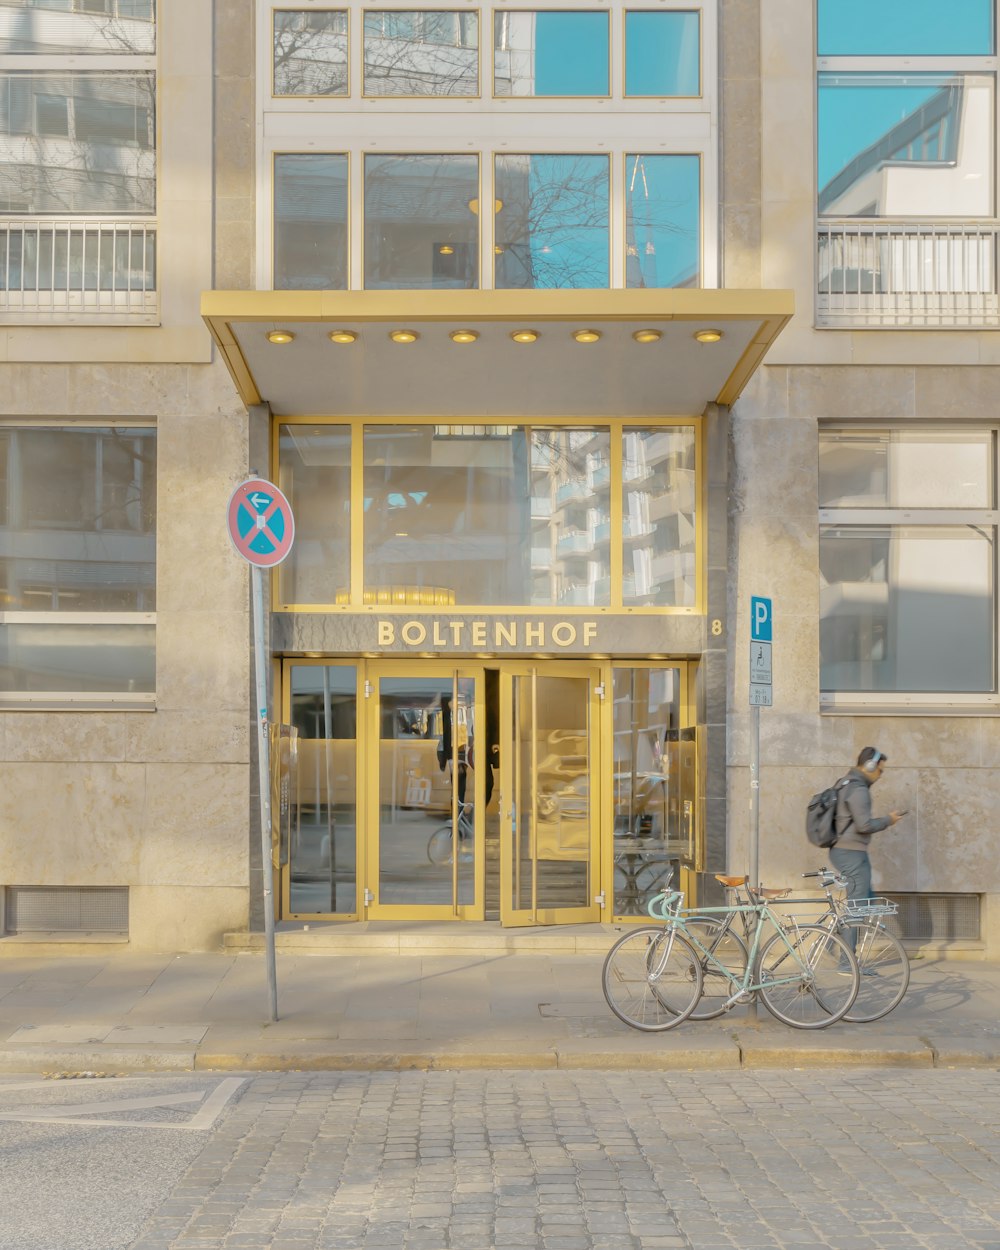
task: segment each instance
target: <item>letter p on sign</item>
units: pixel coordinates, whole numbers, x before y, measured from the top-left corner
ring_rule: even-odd
[[[751,600],[751,641],[772,641],[772,602],[770,598],[757,597],[753,596]]]

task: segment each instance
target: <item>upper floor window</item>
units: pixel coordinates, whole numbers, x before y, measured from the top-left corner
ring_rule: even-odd
[[[868,0],[818,0],[817,47],[819,56],[986,56],[994,52],[994,0],[952,0],[945,6],[938,0],[881,0],[874,5]]]
[[[945,7],[933,0],[888,0],[872,7],[857,0],[818,0],[817,45],[818,54],[817,99],[818,321],[820,325],[967,326],[1000,324],[1000,295],[996,265],[996,76],[994,0],[964,0]]]
[[[476,12],[437,10],[366,10],[364,14],[364,95],[369,96],[444,96],[471,97],[479,94],[479,18]]]
[[[154,0],[0,0],[0,55],[152,55],[155,51]]]
[[[610,17],[608,13],[576,11],[503,11],[494,13],[494,91],[497,96],[544,97],[607,97],[610,92]]]
[[[156,430],[143,427],[43,427],[0,428],[0,704],[100,700],[150,701],[155,689],[156,523]]]
[[[275,9],[273,13],[273,91],[276,96],[327,96],[346,95],[348,91],[348,15],[346,10],[293,10]]]
[[[628,11],[625,16],[625,96],[630,97],[700,97],[701,33],[700,13],[694,11],[661,11]]]
[[[0,312],[6,320],[60,320],[62,312],[128,320],[135,313],[147,321],[156,315],[155,226],[144,221],[156,212],[156,34],[154,0],[0,0]]]

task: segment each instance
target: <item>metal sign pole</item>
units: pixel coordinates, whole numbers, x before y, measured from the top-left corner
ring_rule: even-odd
[[[260,801],[261,865],[269,1013],[269,1020],[273,1023],[278,1020],[275,944],[271,834],[271,802],[270,759],[267,708],[266,648],[264,632],[263,577],[261,568],[255,564],[251,566],[253,612],[253,621],[258,737],[258,762]]]
[[[760,761],[760,707],[755,705],[751,707],[750,764],[750,823],[748,857],[748,876],[750,885],[755,888],[759,883],[759,811],[760,779],[759,775]]]

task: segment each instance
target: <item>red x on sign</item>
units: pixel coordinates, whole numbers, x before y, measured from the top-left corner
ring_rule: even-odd
[[[294,521],[290,505],[281,491],[269,481],[253,478],[239,485],[230,498],[227,515],[229,536],[238,554],[248,562],[259,567],[272,567],[282,562],[290,553],[294,539]]]

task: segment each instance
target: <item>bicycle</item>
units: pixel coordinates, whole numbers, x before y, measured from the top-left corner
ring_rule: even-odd
[[[910,976],[909,960],[902,945],[880,922],[880,917],[898,913],[898,906],[883,898],[849,901],[832,897],[832,887],[846,889],[847,882],[831,869],[803,874],[804,878],[818,878],[827,898],[827,911],[811,922],[839,933],[851,945],[858,963],[861,981],[856,1001],[842,1019],[849,1023],[867,1023],[882,1018],[897,1006],[907,992]],[[731,928],[736,916],[724,921],[698,916],[689,917],[688,926],[698,925],[705,934],[705,945],[739,977],[746,964],[751,925],[748,916],[743,915],[742,935]],[[728,993],[726,981],[706,966],[703,997],[691,1018],[711,1019],[723,1014]],[[746,888],[745,879],[716,876],[740,900],[740,890]],[[789,890],[773,891],[773,898],[783,898],[787,904],[815,903],[815,898],[791,898]]]
[[[817,878],[827,898],[828,911],[814,923],[834,928],[844,936],[848,930],[853,931],[853,944],[862,979],[857,999],[843,1019],[853,1023],[868,1023],[882,1018],[898,1006],[907,992],[910,979],[910,963],[904,947],[897,937],[888,931],[882,921],[884,917],[898,913],[898,905],[883,897],[849,900],[845,896],[835,900],[832,889],[846,890],[848,881],[830,868],[803,874],[804,878]]]
[[[774,912],[769,901],[789,892],[746,888],[751,902],[716,908],[702,908],[689,918],[683,913],[681,892],[660,893],[647,907],[651,916],[664,922],[662,926],[637,928],[623,937],[608,952],[602,972],[602,987],[610,1009],[626,1024],[642,1031],[665,1031],[694,1016],[709,975],[715,987],[729,988],[722,1005],[711,1003],[711,1012],[695,1018],[709,1019],[757,995],[776,1019],[794,1028],[819,1030],[843,1018],[854,1002],[860,985],[859,967],[847,940],[826,928],[790,921]],[[719,947],[724,935],[734,939],[737,957],[747,951],[743,965],[733,971],[718,955],[733,956]],[[730,927],[737,916],[745,916],[753,931],[749,949]],[[747,885],[747,878],[717,877],[726,886]],[[769,925],[775,932],[761,945],[762,934]]]
[[[451,864],[454,848],[453,824],[449,822],[432,833],[427,844],[427,853],[429,861],[434,865],[441,866]],[[459,803],[457,825],[457,838],[459,850],[459,863],[472,861],[474,841],[473,805],[468,802]]]

